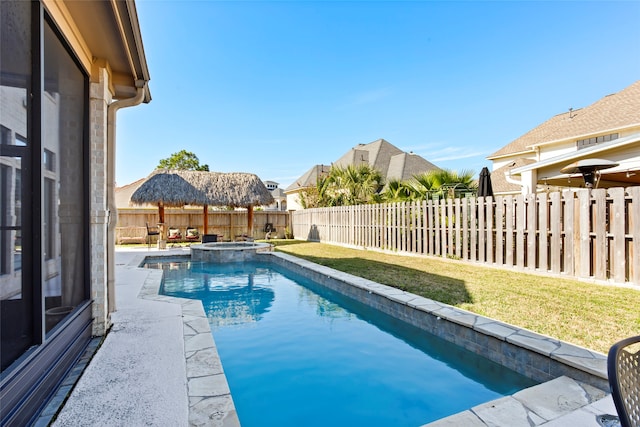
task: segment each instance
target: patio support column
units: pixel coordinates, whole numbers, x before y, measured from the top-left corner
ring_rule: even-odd
[[[109,75],[105,65],[97,61],[95,74],[90,85],[90,120],[92,132],[90,136],[91,174],[90,237],[91,241],[90,270],[90,297],[92,301],[92,315],[94,320],[92,332],[92,336],[103,336],[108,328],[107,277],[107,231],[108,217],[107,204],[106,163],[108,138],[107,133],[107,115],[108,105],[111,101],[111,94],[108,87]]]
[[[248,237],[252,238],[253,236],[253,205],[250,205],[247,207],[248,211]]]
[[[208,205],[205,204],[203,207],[203,234],[207,234],[208,232]]]

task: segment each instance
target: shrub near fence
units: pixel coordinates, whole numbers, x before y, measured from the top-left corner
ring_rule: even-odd
[[[158,208],[119,208],[118,213],[118,221],[116,229],[116,244],[146,242],[146,223],[154,227],[158,222]],[[208,234],[218,234],[224,240],[234,240],[238,236],[247,234],[248,215],[246,210],[220,211],[209,210],[208,215]],[[257,239],[266,238],[265,227],[267,223],[272,224],[275,231],[271,233],[272,238],[284,237],[286,227],[288,227],[289,213],[284,211],[254,211],[252,232],[248,234]],[[203,234],[203,208],[185,208],[179,209],[165,208],[165,230],[169,227],[178,228],[185,237],[187,227],[195,227]]]
[[[640,285],[640,187],[625,188],[564,190],[560,192],[498,197],[432,200],[428,201],[309,209],[292,213],[292,228],[296,238],[368,248],[452,258],[510,268],[566,275],[578,278],[605,280]]]

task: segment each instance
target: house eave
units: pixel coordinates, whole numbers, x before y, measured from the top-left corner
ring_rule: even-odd
[[[143,87],[143,82],[150,81],[150,76],[143,45],[136,7],[134,0],[116,0],[95,2],[44,0],[48,10],[57,17],[56,21],[63,23],[68,28],[67,37],[74,37],[70,42],[79,48],[83,55],[81,59],[87,70],[91,73],[91,63],[102,60],[108,62],[108,68],[113,74],[114,83],[111,88],[115,99],[131,98],[136,95],[138,87]],[[151,98],[149,87],[146,84],[144,102],[150,102]]]
[[[598,144],[594,146],[574,151],[533,163],[533,164],[524,166],[511,170],[511,175],[519,175],[525,172],[559,164],[562,163],[566,163],[596,154],[635,143],[640,142],[640,132],[629,135],[625,137],[603,143]]]
[[[521,156],[531,154],[535,154],[535,150],[521,150],[523,151],[519,151],[506,154],[497,155],[493,155],[486,157],[487,160],[491,160],[493,161],[503,159],[507,159],[516,156]]]
[[[574,135],[570,137],[537,143],[527,146],[534,150],[537,148],[550,145],[554,145],[559,143],[574,142],[578,140],[584,139],[592,137],[599,135],[604,135],[614,133],[618,133],[625,130],[633,128],[640,127],[640,123],[634,123],[636,124],[626,125],[621,127],[599,130],[596,132],[591,132],[583,134]]]

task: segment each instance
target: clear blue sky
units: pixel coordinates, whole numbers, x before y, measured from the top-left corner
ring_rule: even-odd
[[[589,105],[605,95],[619,91],[640,78],[640,1],[470,1],[462,2],[410,1],[406,2],[342,1],[303,2],[297,1],[174,1],[136,0],[151,82],[152,103],[118,112],[116,185],[124,185],[150,174],[160,160],[182,149],[194,152],[213,171],[254,173],[264,180],[275,180],[284,188],[317,163],[330,164],[356,145],[383,138],[406,151],[413,151],[442,168],[479,171],[490,164],[486,157],[555,114]]]

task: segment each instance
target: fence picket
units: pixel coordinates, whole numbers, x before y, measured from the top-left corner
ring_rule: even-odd
[[[504,253],[504,227],[505,223],[504,220],[505,216],[504,211],[504,201],[502,197],[496,197],[495,208],[496,235],[495,264],[500,265],[505,264]]]
[[[609,256],[610,275],[615,282],[624,283],[626,276],[627,264],[625,255],[626,251],[626,247],[625,224],[627,223],[625,213],[626,209],[625,190],[622,188],[613,188],[609,190],[609,195],[612,200],[612,205],[609,210],[610,214],[610,234],[612,235],[611,248]]]
[[[505,244],[506,266],[511,267],[515,265],[514,250],[514,230],[515,218],[514,201],[512,196],[505,196],[505,205],[506,209],[505,211],[506,229]]]
[[[579,240],[579,249],[577,253],[580,257],[576,260],[578,263],[578,277],[587,278],[591,276],[591,238],[590,234],[591,228],[591,201],[590,194],[586,191],[578,191],[579,209],[579,228],[578,232]]]
[[[628,239],[632,239],[629,243],[629,251],[626,258],[629,260],[629,280],[636,285],[640,285],[640,187],[633,187],[628,189],[627,189],[630,199],[627,210],[628,214]]]
[[[561,222],[562,214],[561,216],[562,209],[561,194],[558,192],[554,192],[550,194],[550,206],[549,219],[551,233],[550,234],[550,264],[551,272],[557,274],[561,273],[562,249]]]
[[[461,220],[462,222],[461,213],[461,199],[457,198],[455,200],[455,229],[454,233],[455,233],[454,239],[455,243],[455,255],[459,260],[461,257],[462,246],[461,241]]]
[[[486,261],[489,265],[494,263],[494,225],[495,215],[494,208],[493,197],[490,196],[485,199],[486,207],[486,249]]]
[[[515,212],[516,244],[515,251],[516,261],[517,268],[523,269],[525,266],[525,238],[526,216],[526,206],[524,197],[521,194],[515,197],[516,207]]]
[[[538,239],[537,248],[538,258],[538,268],[543,271],[549,271],[548,258],[549,245],[548,238],[548,233],[549,229],[548,218],[549,207],[547,195],[546,193],[541,193],[537,195],[538,213],[537,233]]]
[[[462,260],[469,260],[469,220],[469,199],[464,199],[462,205]]]
[[[536,243],[537,239],[537,198],[536,194],[530,194],[526,196],[527,204],[526,215],[527,213],[526,240],[526,251],[527,255],[526,260],[526,268],[533,270],[537,268],[536,262],[537,258],[537,247]]]
[[[606,190],[602,189],[592,190],[592,195],[595,201],[593,217],[593,228],[595,232],[595,238],[593,244],[594,278],[602,280],[607,277],[607,258],[608,248],[607,229],[610,219],[607,214],[606,209]]]
[[[486,214],[485,205],[485,197],[478,197],[477,209],[478,213],[477,215],[478,219],[478,256],[477,260],[480,262],[486,262],[485,248],[486,244],[486,235],[485,212]]]

